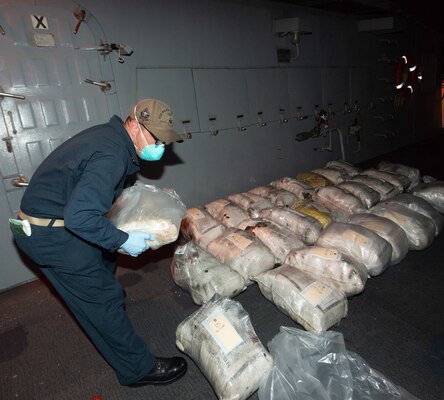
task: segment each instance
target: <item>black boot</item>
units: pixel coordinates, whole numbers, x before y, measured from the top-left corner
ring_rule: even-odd
[[[173,382],[181,378],[186,373],[187,369],[187,363],[185,359],[180,357],[174,357],[170,358],[156,358],[154,367],[142,378],[138,381],[132,384],[126,386],[132,387],[136,387],[153,384],[156,385],[168,384]]]

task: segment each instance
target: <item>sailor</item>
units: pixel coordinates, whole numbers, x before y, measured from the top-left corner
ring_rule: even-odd
[[[31,228],[31,236],[13,234],[18,247],[34,261],[65,302],[101,354],[113,368],[120,383],[127,386],[140,386],[150,384],[166,384],[177,380],[186,373],[187,363],[183,357],[162,358],[152,354],[147,345],[136,333],[124,308],[124,291],[114,275],[117,254],[116,250],[121,249],[135,258],[149,248],[149,240],[154,238],[150,232],[124,232],[114,227],[105,216],[116,199],[121,193],[128,177],[140,170],[138,158],[148,161],[156,161],[162,157],[166,145],[184,139],[173,130],[172,110],[162,101],[155,99],[145,99],[134,105],[124,123],[116,114],[107,123],[91,127],[77,134],[56,148],[37,168],[22,198],[18,219],[22,221],[27,220]]]

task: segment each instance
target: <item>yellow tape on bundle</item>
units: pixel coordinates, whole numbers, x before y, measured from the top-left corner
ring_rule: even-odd
[[[297,175],[296,179],[300,180],[308,184],[314,188],[329,186],[333,185],[333,184],[330,180],[319,174],[314,172],[302,172]]]
[[[313,206],[311,206],[309,201],[304,200],[299,200],[294,203],[291,208],[297,211],[301,212],[314,218],[319,221],[324,229],[330,224],[331,220],[328,214],[324,212],[320,211]]]

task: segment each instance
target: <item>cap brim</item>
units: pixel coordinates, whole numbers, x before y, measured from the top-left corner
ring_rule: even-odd
[[[173,130],[154,129],[150,127],[145,126],[150,133],[158,140],[166,144],[172,143],[175,142],[183,142],[184,138]]]

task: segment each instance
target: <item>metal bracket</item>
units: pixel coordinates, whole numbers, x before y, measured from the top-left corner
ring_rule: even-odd
[[[109,82],[103,81],[96,81],[86,78],[83,80],[87,83],[98,86],[102,92],[107,91],[111,89],[111,85]]]

